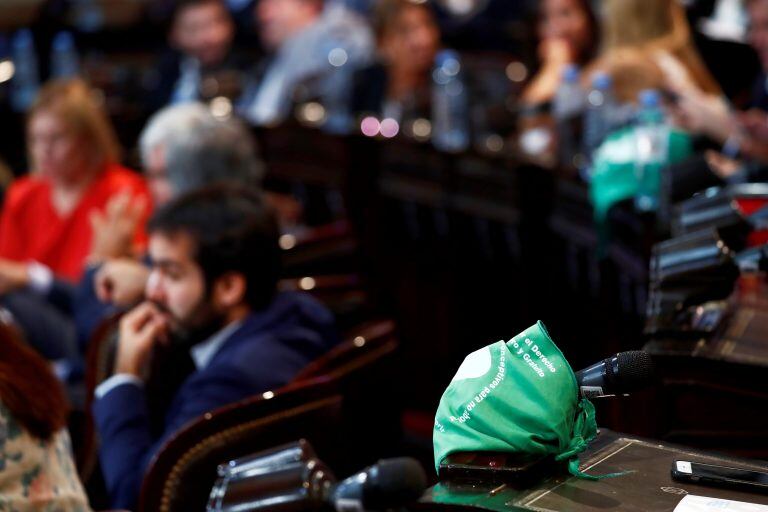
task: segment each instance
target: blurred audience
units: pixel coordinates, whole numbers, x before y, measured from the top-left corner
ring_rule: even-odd
[[[4,322],[0,327],[0,462],[0,508],[11,511],[53,510],[64,512],[84,512],[90,510],[87,497],[78,479],[72,455],[72,449],[67,429],[67,406],[61,386],[44,360],[21,342]]]
[[[177,0],[174,6],[168,38],[171,49],[162,59],[153,73],[151,103],[155,109],[165,105],[223,96],[235,99],[241,91],[246,74],[253,65],[252,60],[238,52],[233,45],[235,26],[225,0]]]
[[[539,69],[525,88],[521,96],[522,101],[529,104],[545,103],[552,99],[560,83],[567,64],[575,64],[582,67],[589,63],[596,55],[599,44],[600,33],[595,14],[592,9],[590,0],[542,0],[539,5],[539,18],[537,27],[539,42],[538,47]]]
[[[374,9],[373,27],[377,45],[377,62],[355,73],[351,101],[353,113],[369,113],[401,121],[408,114],[421,117],[429,117],[431,73],[437,51],[440,45],[440,35],[433,11],[429,4],[412,0],[381,0]]]
[[[307,294],[275,293],[280,267],[277,224],[259,195],[237,188],[219,186],[188,194],[160,210],[149,224],[152,271],[146,287],[146,300],[123,317],[120,326],[115,375],[99,386],[93,412],[101,441],[101,463],[114,507],[133,507],[137,498],[142,476],[147,464],[162,442],[187,422],[218,407],[287,384],[301,368],[331,348],[337,342],[331,313]],[[152,352],[161,344],[187,348],[192,359],[188,374],[161,413],[163,418],[151,418],[144,384]],[[160,436],[152,434],[152,425],[162,425]]]
[[[373,50],[373,39],[365,20],[338,3],[325,4],[324,0],[259,0],[255,12],[259,35],[268,56],[261,64],[240,108],[245,118],[255,125],[272,125],[287,118],[294,103],[318,99],[324,106],[329,117],[343,119],[348,102],[353,71],[370,62]]]

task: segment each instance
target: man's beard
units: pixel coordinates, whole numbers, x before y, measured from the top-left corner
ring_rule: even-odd
[[[170,328],[168,334],[170,346],[189,348],[206,340],[224,327],[225,321],[225,315],[214,310],[207,297],[203,297],[185,319],[177,317],[163,304],[155,302],[159,310],[170,318]]]

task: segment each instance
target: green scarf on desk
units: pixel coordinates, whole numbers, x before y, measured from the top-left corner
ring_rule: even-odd
[[[442,397],[436,415],[433,436],[435,463],[438,473],[441,462],[451,453],[480,451],[503,452],[536,455],[554,455],[556,460],[567,460],[570,473],[585,478],[596,478],[579,472],[577,454],[584,450],[597,434],[594,406],[587,400],[579,398],[575,374],[559,349],[551,339],[543,324],[539,322],[507,342],[499,341],[467,356]]]

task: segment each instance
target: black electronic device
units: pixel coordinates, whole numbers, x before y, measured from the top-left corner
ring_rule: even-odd
[[[422,466],[414,459],[405,457],[381,460],[338,483],[331,471],[317,458],[311,445],[304,439],[293,443],[270,449],[220,465],[217,470],[219,477],[211,491],[207,508],[211,512],[308,512],[324,510],[348,511],[385,510],[402,507],[417,500],[426,488],[427,478]]]
[[[529,479],[537,475],[544,474],[544,470],[555,465],[554,458],[550,456],[497,452],[479,452],[459,452],[448,455],[441,463],[439,469],[440,479],[444,481],[487,482],[507,483]]]
[[[754,492],[768,493],[768,468],[764,471],[731,467],[680,460],[673,461],[671,472],[672,477],[675,481],[722,487],[731,487]]]

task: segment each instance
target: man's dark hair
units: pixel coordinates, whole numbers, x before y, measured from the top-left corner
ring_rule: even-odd
[[[245,301],[255,310],[266,309],[274,295],[281,268],[277,224],[271,210],[265,205],[261,195],[256,192],[228,185],[220,184],[194,191],[184,195],[160,209],[149,222],[148,229],[150,233],[160,233],[172,236],[179,233],[186,233],[191,236],[195,244],[195,260],[202,270],[209,294],[216,279],[230,272],[240,273],[246,277]]]
[[[180,13],[186,9],[191,7],[195,7],[212,3],[221,5],[226,9],[226,5],[225,0],[173,0],[171,6],[169,20],[171,24],[175,22]]]

